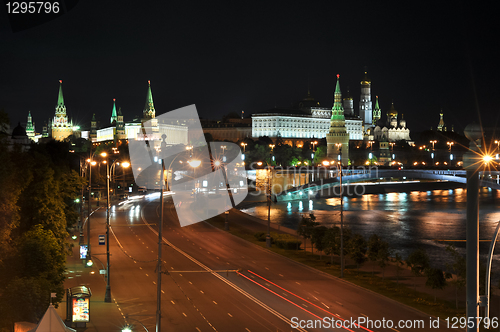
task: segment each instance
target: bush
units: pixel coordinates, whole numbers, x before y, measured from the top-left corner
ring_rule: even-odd
[[[266,239],[266,235],[268,235],[264,232],[256,232],[254,235],[255,238],[259,241],[264,242]]]
[[[284,234],[272,233],[272,239],[274,243],[279,248],[287,250],[293,250],[300,249],[300,245],[303,242],[292,235],[288,234]]]

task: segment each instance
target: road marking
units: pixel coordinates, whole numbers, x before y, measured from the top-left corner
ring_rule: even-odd
[[[178,275],[182,277],[182,274],[180,274]]]
[[[245,328],[246,331],[251,332],[248,328]]]
[[[172,299],[171,302],[171,303],[175,305],[175,303]]]
[[[171,267],[172,270],[175,270],[173,269],[175,268]]]
[[[186,317],[188,316],[183,312],[182,314]]]
[[[264,268],[267,270],[269,270],[269,268],[267,267]]]
[[[192,285],[192,282],[188,281],[190,282],[188,283]]]
[[[279,274],[279,276],[284,277],[282,274]]]
[[[305,304],[302,305],[305,307],[307,307],[307,305]]]
[[[230,265],[230,263],[228,262],[225,263],[228,265]]]
[[[255,260],[254,262],[253,260],[252,263],[256,264]]]
[[[155,251],[151,250],[152,253]]]
[[[142,267],[140,267],[138,268],[142,270]]]
[[[400,332],[396,329],[392,328],[391,329],[397,332]]]
[[[148,248],[148,246],[145,247]]]
[[[325,307],[329,309],[329,305],[328,307],[325,303],[321,302],[321,305],[322,303]]]
[[[315,291],[314,290],[315,293],[320,294],[319,292]]]
[[[176,251],[202,268],[209,272],[214,276],[246,297],[254,302],[286,323],[291,325],[291,320],[286,317],[264,303],[233,283],[214,272],[211,269],[182,250],[178,248],[172,243],[163,237],[162,239],[168,246]],[[149,228],[151,232],[158,236],[158,232],[154,230],[144,217],[144,216],[141,210],[141,218],[145,225]],[[306,330],[302,328],[297,328],[297,331],[306,332]],[[203,315],[201,316],[212,326]],[[200,329],[196,326],[197,331],[201,332]]]
[[[302,285],[298,282],[295,282],[299,285]]]
[[[243,256],[241,256],[241,258],[246,258]]]
[[[162,293],[166,293],[162,290],[161,291]]]
[[[203,294],[205,293],[201,290],[199,291]]]
[[[207,253],[210,254],[209,250]]]
[[[145,275],[149,277],[149,275],[147,274]]]
[[[362,316],[367,317],[368,317],[368,316],[362,313],[360,313]]]
[[[217,302],[215,301],[212,302],[217,305]]]
[[[341,306],[343,306],[343,304],[337,301],[334,301]]]
[[[234,317],[229,313],[228,314],[230,317]]]
[[[135,260],[134,263],[137,263]]]
[[[216,256],[217,260],[218,259],[220,258]]]
[[[154,280],[153,283],[154,284],[156,285],[156,282]]]
[[[313,296],[315,300],[319,301],[319,299],[314,296]]]

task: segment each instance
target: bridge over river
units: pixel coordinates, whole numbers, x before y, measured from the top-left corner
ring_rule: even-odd
[[[291,168],[287,169],[272,169],[270,173],[268,170],[257,170],[255,175],[256,187],[263,189],[267,186],[269,180],[272,184],[272,188],[277,200],[282,201],[302,199],[309,197],[324,197],[337,196],[340,192],[340,175],[338,169],[320,168],[310,169],[302,168]],[[342,179],[343,186],[352,186],[370,181],[372,185],[395,184],[402,184],[410,182],[424,180],[445,181],[466,184],[466,170],[436,170],[414,169],[382,169],[375,167],[367,167],[362,169],[344,169]],[[500,172],[480,172],[480,186],[487,187],[494,189],[500,189]],[[375,184],[374,180],[379,182]]]

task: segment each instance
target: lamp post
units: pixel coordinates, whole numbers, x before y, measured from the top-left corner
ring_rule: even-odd
[[[342,143],[335,143],[336,148],[337,146],[338,152],[338,157],[337,159],[339,164],[341,164],[341,157]]]
[[[271,186],[272,182],[271,179],[272,173],[271,168],[268,163],[268,166],[268,214],[268,220],[266,240],[266,247],[270,248],[271,246],[270,227],[270,211],[272,200],[271,196],[272,194],[272,190]]]
[[[106,193],[107,191],[106,200],[107,205],[106,210],[106,251],[107,261],[106,284],[106,288],[104,301],[109,303],[111,300],[110,275],[110,263],[109,240],[109,232],[110,228],[109,219],[110,215],[109,206],[109,183],[110,179],[109,168],[109,164],[108,160],[105,160],[106,166]],[[105,152],[101,153],[102,158],[107,158],[107,154]]]
[[[341,270],[341,274],[340,277],[343,278],[344,276],[344,252],[343,247],[344,249],[343,232],[343,195],[342,178],[343,174],[342,173],[342,165],[339,161],[338,165],[339,173],[340,195],[340,225],[341,223],[340,232],[341,247],[340,250]],[[342,144],[340,144],[339,151],[340,155],[341,154]]]
[[[243,153],[245,153],[245,149],[248,144],[243,142],[242,141],[241,146],[242,146],[244,150]]]
[[[450,160],[450,166],[451,164],[452,159],[453,161],[452,152],[452,145],[454,145],[454,142],[447,142],[448,147],[449,145]]]
[[[468,125],[464,131],[465,136],[471,141],[469,145],[469,151],[464,154],[464,167],[466,170],[467,183],[466,184],[467,191],[466,212],[466,294],[467,306],[466,310],[467,322],[467,332],[479,331],[477,318],[479,317],[479,220],[479,174],[481,162],[480,157],[480,142],[482,135],[482,130],[480,126],[474,123]],[[470,327],[469,322],[472,323]]]
[[[87,243],[88,257],[91,257],[90,233],[90,228],[91,206],[91,200],[92,188],[91,190],[92,180],[91,173],[92,166],[96,165],[96,162],[92,160],[93,155],[92,153],[91,158],[87,159],[87,164],[89,168],[89,176],[88,197],[88,204],[87,209],[88,207],[87,216]],[[88,264],[89,260],[88,259],[85,265],[89,267],[93,264]]]

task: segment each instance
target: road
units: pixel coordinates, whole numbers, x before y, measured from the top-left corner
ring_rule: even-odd
[[[429,331],[446,330],[444,321],[440,321],[440,328],[431,328],[429,316],[374,293],[295,262],[254,245],[203,222],[180,228],[172,201],[167,196],[165,203],[163,262],[162,270],[169,272],[162,277],[162,331],[333,331],[327,324],[344,325],[338,330],[349,331],[407,331],[411,328],[401,328],[399,324],[412,325],[411,330]],[[159,200],[157,195],[140,199],[129,200],[111,209],[110,223],[112,228],[110,245],[111,257],[110,279],[112,297],[123,317],[128,317],[129,324],[135,322],[136,331],[142,329],[139,321],[150,331],[155,331],[156,299],[156,263],[158,242],[157,225],[159,218]],[[105,247],[97,245],[97,235],[105,233],[105,211],[101,210],[94,215],[91,240],[93,251],[105,263]],[[322,325],[318,325],[320,318],[329,317]],[[360,319],[366,322],[359,326]]]

